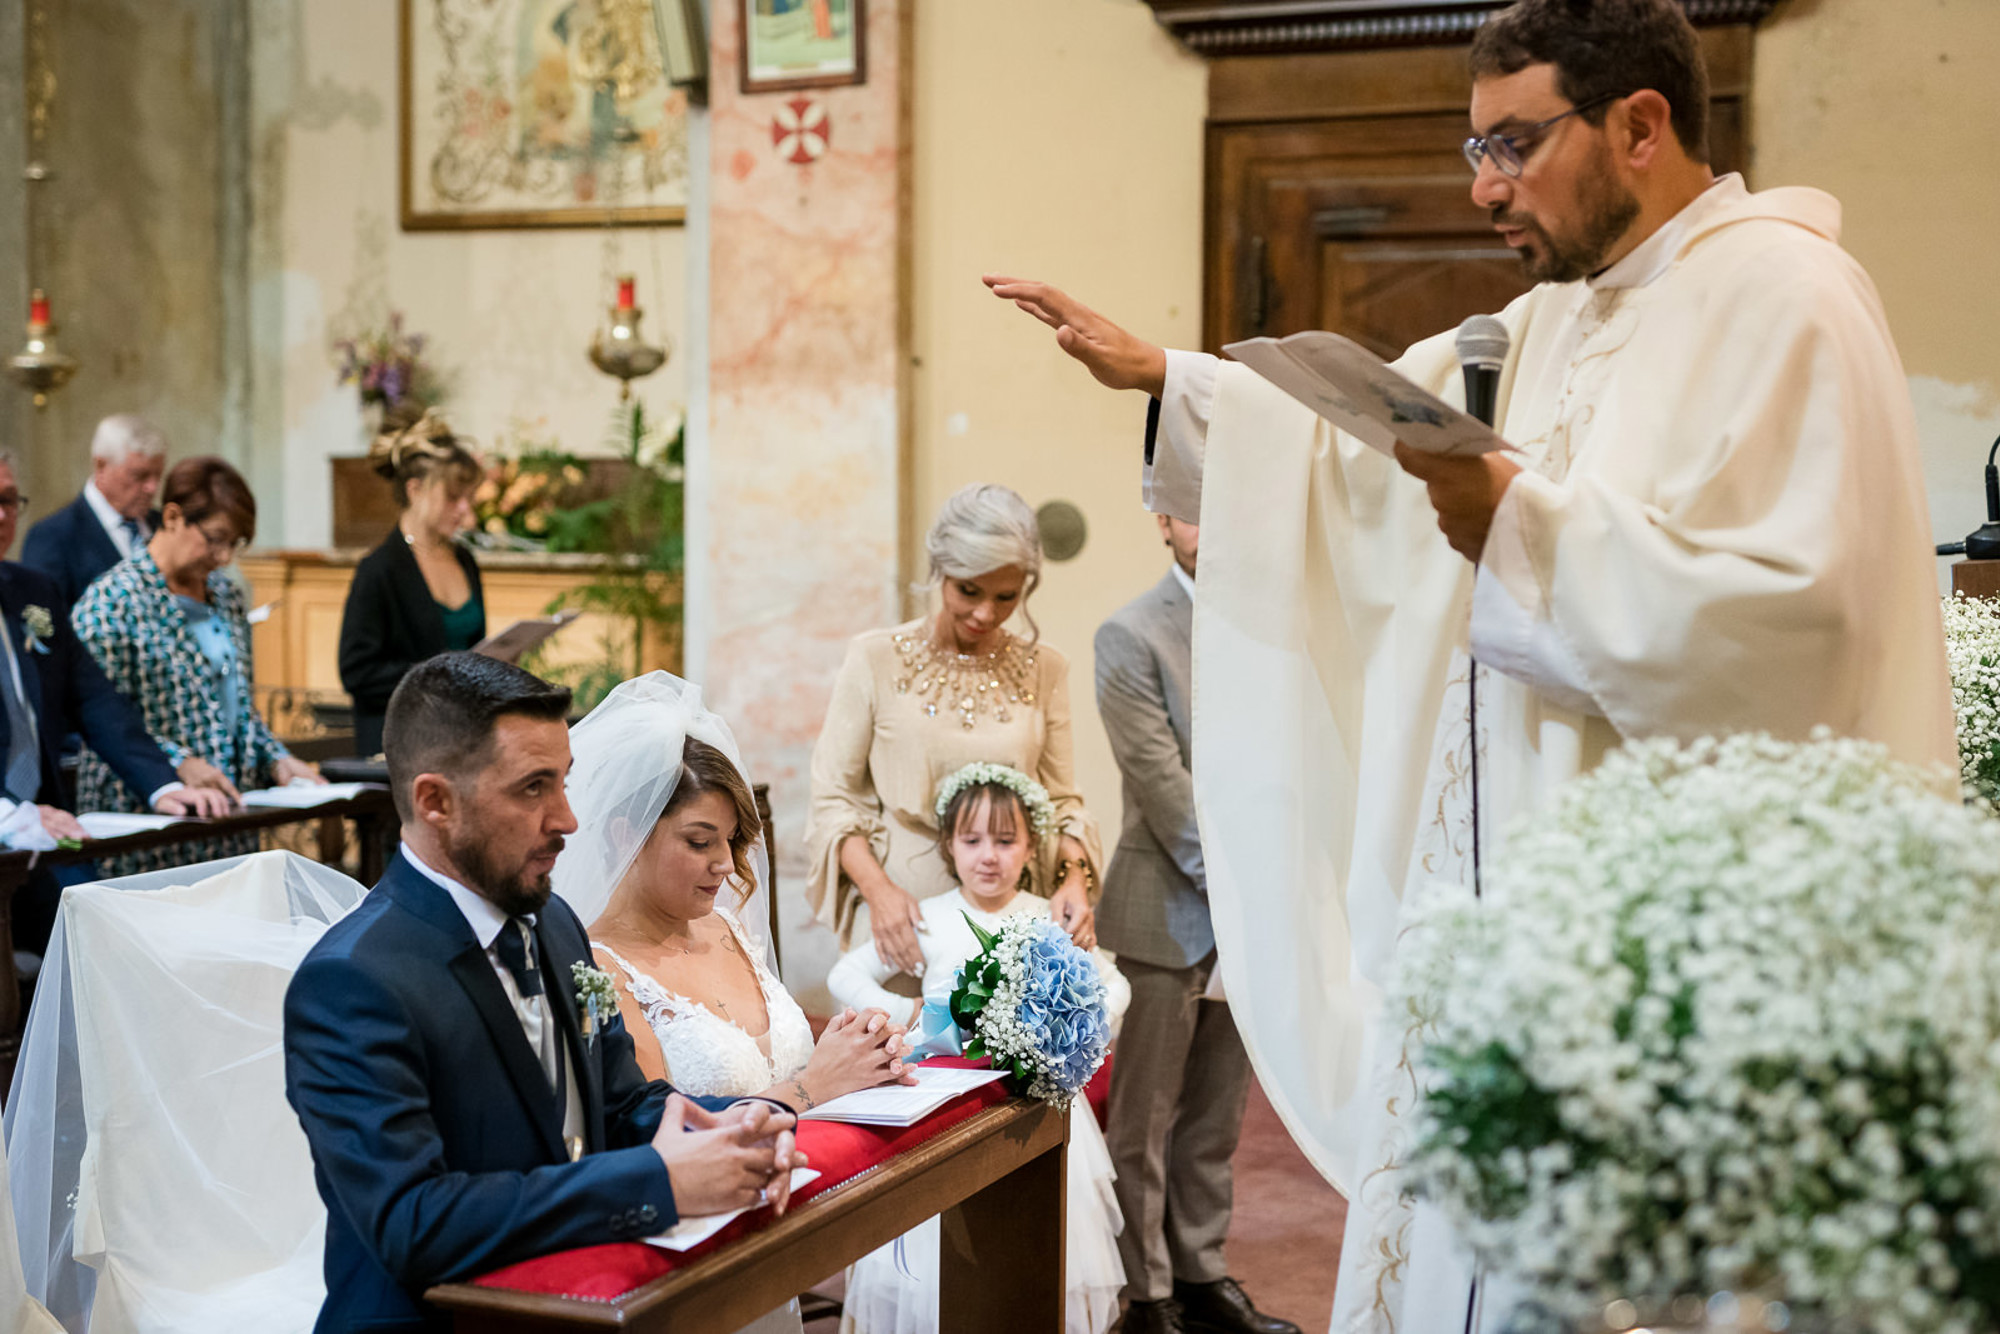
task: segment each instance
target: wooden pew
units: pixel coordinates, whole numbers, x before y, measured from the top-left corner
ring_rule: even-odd
[[[941,1214],[940,1334],[1002,1334],[1061,1330],[1064,1321],[1065,1187],[1068,1114],[1038,1101],[1013,1098],[975,1114],[909,1150],[796,1206],[784,1218],[613,1298],[582,1298],[467,1284],[440,1285],[427,1292],[426,1299],[453,1312],[456,1334],[534,1334],[613,1329],[680,1334],[729,1334],[935,1214]]]

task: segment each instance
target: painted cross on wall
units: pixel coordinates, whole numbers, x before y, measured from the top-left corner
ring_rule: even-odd
[[[772,139],[775,152],[782,159],[795,165],[808,165],[823,156],[827,149],[830,137],[830,121],[822,104],[810,98],[801,96],[790,99],[781,105],[774,116],[772,126]]]

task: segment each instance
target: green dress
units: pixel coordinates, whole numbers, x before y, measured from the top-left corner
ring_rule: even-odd
[[[440,601],[437,605],[442,618],[447,649],[451,651],[469,650],[480,642],[485,616],[483,605],[477,597],[470,597],[457,608],[447,608]]]

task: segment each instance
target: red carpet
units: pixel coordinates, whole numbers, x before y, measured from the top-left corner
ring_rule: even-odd
[[[1291,1140],[1270,1103],[1253,1080],[1239,1148],[1235,1156],[1235,1205],[1226,1251],[1230,1269],[1261,1310],[1292,1320],[1307,1334],[1325,1334],[1328,1328],[1346,1210],[1345,1200],[1316,1172]]]

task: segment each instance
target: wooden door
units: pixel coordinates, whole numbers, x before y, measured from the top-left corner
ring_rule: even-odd
[[[1207,250],[1204,329],[1210,351],[1239,338],[1325,328],[1347,336],[1390,360],[1419,338],[1455,327],[1470,314],[1496,311],[1528,287],[1520,259],[1493,234],[1487,214],[1470,200],[1472,177],[1460,149],[1468,130],[1463,51],[1345,53],[1320,57],[1251,57],[1212,64],[1207,154]],[[1741,169],[1741,82],[1721,78],[1712,108],[1711,149],[1719,172]],[[1733,47],[1711,35],[1710,71],[1734,72]]]

